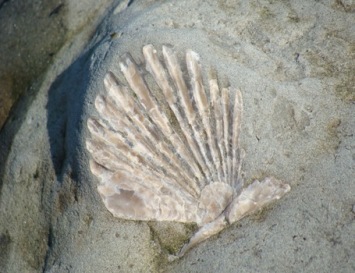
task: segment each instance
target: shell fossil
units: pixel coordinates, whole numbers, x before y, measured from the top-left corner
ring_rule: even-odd
[[[127,82],[128,86],[117,79],[113,72],[108,72],[104,79],[106,94],[96,96],[95,105],[99,115],[88,119],[87,126],[92,136],[86,140],[87,149],[91,154],[90,169],[100,182],[98,190],[107,209],[116,217],[132,220],[142,220],[173,221],[198,224],[199,229],[176,255],[180,258],[192,247],[222,230],[228,225],[280,198],[290,190],[290,186],[272,177],[267,177],[261,182],[255,181],[247,187],[243,187],[243,180],[240,174],[242,153],[238,143],[241,125],[242,105],[241,91],[219,86],[216,76],[210,73],[207,86],[204,85],[199,55],[191,50],[186,50],[186,66],[188,74],[184,74],[173,48],[166,46],[162,46],[163,63],[159,59],[158,53],[152,45],[145,45],[143,51],[147,74],[150,78],[150,84],[129,53],[123,56],[119,64],[121,71]]]

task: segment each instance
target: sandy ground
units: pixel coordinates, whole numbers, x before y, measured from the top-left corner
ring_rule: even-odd
[[[355,186],[354,181],[355,149],[355,101],[354,54],[355,26],[354,5],[345,1],[297,2],[248,1],[131,1],[115,2],[102,18],[102,22],[93,35],[76,34],[57,54],[53,63],[33,86],[35,90],[32,96],[23,98],[0,134],[1,189],[0,196],[0,272],[311,272],[355,272]],[[119,71],[118,60],[123,53],[130,52],[138,62],[142,60],[141,47],[149,42],[159,48],[164,44],[171,44],[179,53],[189,48],[199,52],[202,64],[214,67],[222,78],[229,78],[230,84],[242,90],[244,105],[241,144],[246,153],[243,170],[247,182],[271,175],[288,182],[293,188],[287,196],[264,211],[236,223],[188,252],[182,259],[168,263],[167,254],[172,244],[187,238],[191,227],[176,223],[154,223],[127,221],[114,218],[105,208],[96,190],[97,180],[89,171],[85,139],[88,135],[86,124],[87,117],[96,114],[92,103],[97,94],[104,93],[103,78],[108,70]]]

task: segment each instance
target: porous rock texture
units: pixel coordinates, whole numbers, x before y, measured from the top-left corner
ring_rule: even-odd
[[[97,6],[97,1],[63,1],[66,13],[61,15],[67,22],[84,21],[61,46],[44,72],[33,81],[29,89],[17,102],[0,135],[0,272],[269,272],[355,272],[355,216],[354,212],[355,118],[355,80],[354,75],[355,5],[350,1],[211,1],[137,1],[105,1],[105,5]],[[98,182],[88,169],[89,156],[85,148],[87,117],[96,113],[92,104],[97,94],[104,92],[103,79],[108,70],[119,71],[118,58],[127,51],[142,60],[141,47],[148,42],[159,48],[163,44],[170,44],[180,51],[190,48],[200,53],[203,63],[209,63],[222,75],[228,76],[231,85],[241,88],[244,104],[241,144],[246,153],[243,169],[247,182],[271,175],[288,182],[293,189],[285,198],[268,209],[237,223],[188,252],[184,257],[171,263],[167,261],[168,254],[178,250],[195,227],[176,223],[143,222],[122,220],[113,217],[105,208],[96,189]],[[0,1],[1,10],[13,1]],[[37,46],[41,45],[46,37],[37,37]],[[88,19],[88,10],[96,12]]]

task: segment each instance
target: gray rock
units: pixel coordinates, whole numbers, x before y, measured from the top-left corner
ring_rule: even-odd
[[[219,1],[176,1],[172,2],[136,1],[125,2],[108,11],[92,39],[83,49],[93,24],[89,24],[58,52],[53,63],[33,87],[35,91],[31,97],[22,98],[0,135],[0,175],[1,179],[0,206],[0,272],[271,272],[353,272],[355,268],[354,170],[355,161],[354,148],[355,108],[353,42],[355,37],[354,6],[345,1],[327,2],[299,1],[295,2]],[[183,258],[172,263],[167,263],[167,254],[172,243],[170,234],[176,232],[178,239],[192,227],[174,223],[163,224],[128,221],[114,218],[105,208],[96,190],[97,181],[88,168],[88,154],[85,148],[85,139],[88,135],[86,124],[87,117],[96,113],[92,104],[97,94],[104,91],[103,77],[108,70],[119,71],[117,59],[128,50],[134,56],[142,56],[140,50],[148,42],[159,48],[162,44],[171,44],[180,50],[190,48],[200,53],[203,63],[209,63],[218,70],[218,75],[228,75],[231,85],[242,89],[244,104],[241,146],[247,151],[243,169],[247,181],[271,175],[288,182],[292,188],[290,193],[270,208],[239,222],[191,250]],[[102,12],[97,12],[96,20],[100,20]],[[81,2],[78,6],[88,8]]]

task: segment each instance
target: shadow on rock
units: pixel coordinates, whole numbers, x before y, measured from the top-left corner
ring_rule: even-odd
[[[80,153],[80,134],[83,124],[82,117],[84,106],[85,95],[89,81],[89,76],[88,52],[80,57],[59,76],[53,83],[49,90],[47,107],[48,116],[47,123],[47,127],[50,145],[51,157],[58,181],[62,181],[63,177],[69,166],[75,171],[79,165],[77,157]]]

